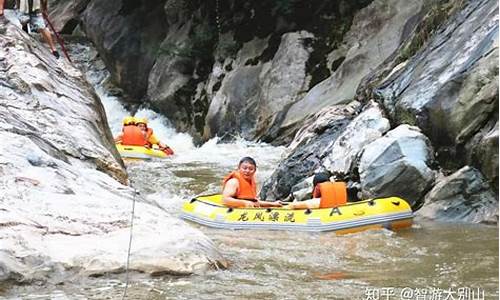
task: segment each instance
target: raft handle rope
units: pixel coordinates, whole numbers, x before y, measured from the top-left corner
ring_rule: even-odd
[[[127,291],[129,283],[129,268],[131,249],[132,242],[133,236],[133,229],[134,221],[135,209],[136,197],[139,193],[136,188],[135,188],[131,179],[129,179],[130,183],[130,185],[133,189],[134,190],[132,206],[130,225],[129,242],[128,246],[127,255],[125,274],[125,286],[123,295],[121,299],[123,300],[125,299],[127,295]]]

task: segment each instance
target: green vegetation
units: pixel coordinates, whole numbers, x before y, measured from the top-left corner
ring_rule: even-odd
[[[397,123],[400,124],[407,124],[413,126],[418,126],[417,123],[416,114],[412,112],[409,110],[405,110],[396,108]]]
[[[434,3],[431,7],[421,22],[417,27],[416,31],[411,40],[406,43],[400,52],[400,55],[396,62],[398,64],[410,58],[416,54],[442,24],[446,22],[450,16],[458,9],[464,5],[464,1],[454,2],[456,1],[448,0],[450,1]]]
[[[294,10],[294,5],[297,0],[276,0],[276,11],[278,14],[287,16],[292,14]]]

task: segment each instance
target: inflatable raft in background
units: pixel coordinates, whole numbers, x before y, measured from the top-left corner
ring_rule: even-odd
[[[184,203],[181,218],[211,227],[230,229],[253,229],[276,230],[305,231],[315,232],[334,231],[341,234],[361,231],[369,229],[384,228],[395,230],[410,227],[414,216],[410,206],[405,200],[395,197],[372,199],[347,204],[336,208],[310,209],[262,208],[228,208],[222,204],[222,195],[212,195],[208,196],[200,196]]]
[[[131,159],[146,159],[161,158],[166,158],[170,156],[170,155],[161,150],[152,148],[148,148],[141,146],[134,146],[128,145],[116,144],[117,149],[122,158]]]

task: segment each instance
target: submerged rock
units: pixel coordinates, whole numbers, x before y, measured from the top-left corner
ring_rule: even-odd
[[[62,59],[56,60],[47,48],[4,19],[0,19],[0,141],[0,222],[0,279],[18,282],[61,280],[68,274],[84,275],[123,271],[126,263],[132,204],[136,200],[130,269],[150,273],[189,274],[216,265],[225,263],[213,244],[204,235],[158,208],[147,203],[126,184],[127,174],[115,148],[101,103],[81,72]]]

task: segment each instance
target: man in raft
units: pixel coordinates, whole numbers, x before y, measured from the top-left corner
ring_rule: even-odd
[[[273,202],[259,200],[257,196],[257,188],[255,179],[256,163],[254,159],[250,157],[245,157],[240,160],[237,170],[230,173],[223,181],[223,204],[228,207],[235,208],[275,207],[281,207],[282,205],[279,201]]]
[[[303,209],[332,208],[337,207],[343,205],[347,203],[347,190],[345,182],[334,182],[330,181],[329,175],[325,173],[316,173],[313,179],[313,199],[303,201],[293,202],[286,206],[284,208],[297,209]]]

